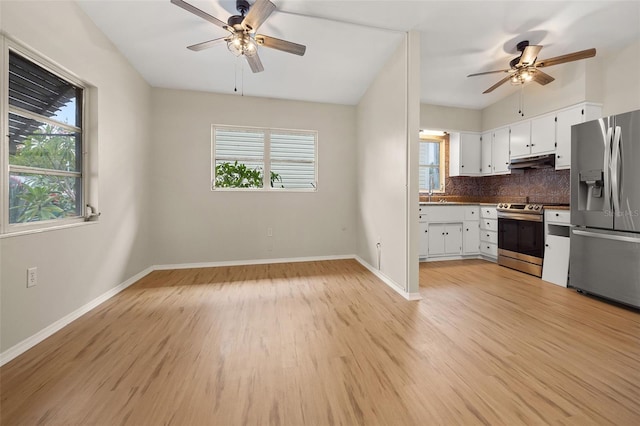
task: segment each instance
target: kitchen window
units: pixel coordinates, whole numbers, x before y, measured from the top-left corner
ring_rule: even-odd
[[[447,136],[440,136],[424,135],[420,134],[419,164],[419,185],[420,191],[427,192],[431,191],[437,193],[444,193],[445,189],[444,184],[445,170],[444,172],[445,162],[445,141]]]
[[[61,70],[50,64],[45,65],[34,55],[6,40],[0,40],[4,46],[5,65],[3,79],[7,95],[3,100],[2,131],[7,136],[2,146],[2,157],[5,172],[2,177],[3,211],[3,233],[8,233],[81,221],[84,214],[84,192],[85,186],[83,136],[84,87]]]
[[[212,129],[212,190],[234,190],[315,191],[317,184],[317,132],[261,128],[248,128],[214,125]]]

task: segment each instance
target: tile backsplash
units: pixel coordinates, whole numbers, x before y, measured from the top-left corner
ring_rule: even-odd
[[[445,184],[446,196],[474,197],[482,199],[495,198],[506,201],[526,201],[534,203],[553,203],[570,204],[570,170],[557,170],[550,168],[545,169],[530,169],[518,174],[480,177],[448,177]]]

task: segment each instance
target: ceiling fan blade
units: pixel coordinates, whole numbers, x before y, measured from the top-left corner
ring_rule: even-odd
[[[530,45],[526,46],[523,52],[520,57],[520,59],[517,66],[521,67],[533,65],[536,59],[539,52],[543,47],[539,45]]]
[[[247,14],[241,24],[244,30],[251,32],[255,32],[277,7],[269,0],[257,0],[250,8]]]
[[[253,73],[258,73],[264,71],[264,68],[260,59],[257,52],[254,55],[250,56],[245,55],[247,62],[248,62]]]
[[[207,49],[212,47],[226,40],[226,37],[220,37],[222,38],[218,38],[207,41],[192,45],[187,47],[187,49],[194,51],[199,51]]]
[[[255,36],[255,40],[259,45],[274,49],[280,50],[285,52],[302,56],[306,53],[306,46],[272,37],[259,34]]]
[[[220,20],[188,3],[182,0],[171,0],[171,3],[184,9],[224,29],[228,29],[227,23]]]
[[[545,85],[555,80],[554,78],[547,74],[539,70],[535,70],[534,74],[533,72],[532,80],[542,85]]]
[[[511,71],[511,70],[506,69],[508,70],[500,70],[484,72],[471,74],[466,77],[470,77],[484,75],[496,73],[505,73]]]
[[[535,64],[535,68],[546,67],[574,61],[588,58],[596,56],[596,48],[592,48],[576,52],[555,57],[544,60],[537,61]]]
[[[504,78],[497,83],[492,86],[488,89],[483,92],[483,94],[486,94],[491,92],[498,87],[510,80],[511,76],[508,76]]]

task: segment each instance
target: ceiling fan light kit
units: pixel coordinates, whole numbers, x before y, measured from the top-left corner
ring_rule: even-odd
[[[258,54],[258,46],[262,46],[301,56],[305,54],[307,48],[303,45],[255,33],[277,7],[270,0],[258,0],[252,5],[246,0],[236,0],[236,9],[239,13],[228,18],[226,23],[215,17],[182,0],[170,0],[173,4],[229,32],[228,37],[222,37],[189,46],[187,48],[193,51],[205,50],[222,42],[226,42],[228,50],[237,57],[244,56],[249,64],[253,73],[263,72],[264,68]]]

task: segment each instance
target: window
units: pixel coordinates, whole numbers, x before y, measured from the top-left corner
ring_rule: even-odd
[[[317,179],[316,161],[317,131],[298,131],[277,129],[245,128],[213,125],[213,144],[212,189],[252,189],[315,191]],[[269,176],[268,182],[264,178],[265,174]]]
[[[419,186],[421,191],[445,192],[444,181],[444,166],[445,136],[420,136],[419,164]]]
[[[4,203],[5,230],[37,223],[44,225],[82,217],[84,213],[83,202],[83,115],[84,93],[83,87],[53,71],[40,65],[22,52],[10,48],[4,52],[8,55],[8,76],[3,76],[8,85],[5,121],[8,136],[2,148],[5,153],[6,173],[3,193],[8,202]]]

